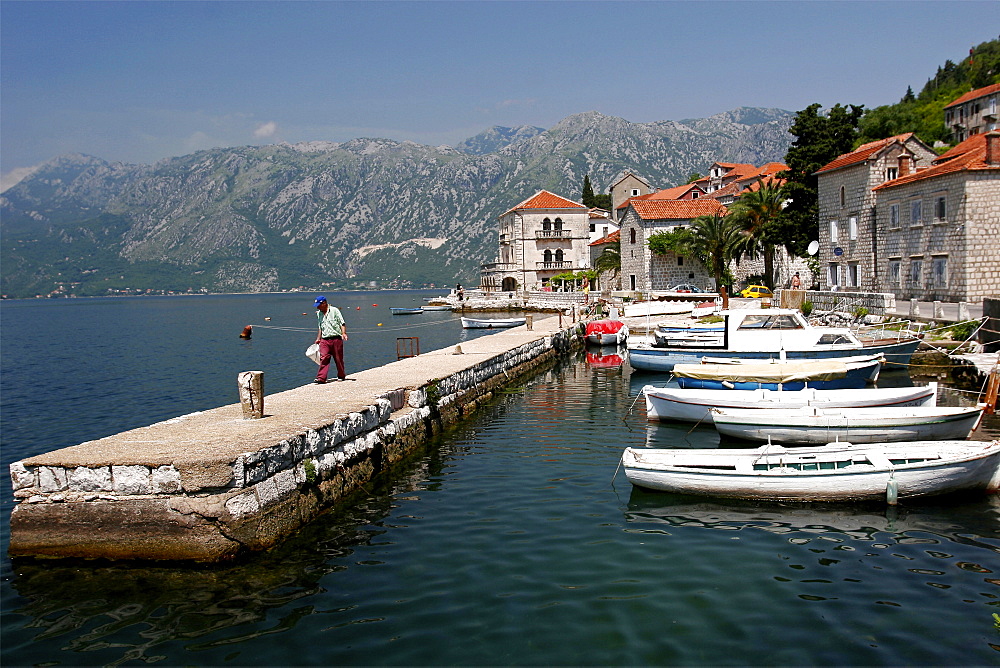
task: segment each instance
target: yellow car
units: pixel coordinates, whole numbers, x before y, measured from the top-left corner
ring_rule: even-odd
[[[741,297],[748,298],[769,298],[773,296],[773,294],[771,290],[765,286],[757,285],[750,285],[739,293]]]

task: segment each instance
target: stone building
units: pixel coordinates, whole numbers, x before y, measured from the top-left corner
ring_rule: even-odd
[[[921,167],[928,167],[937,156],[933,150],[911,133],[863,144],[854,151],[839,156],[818,171],[819,250],[817,257],[820,263],[820,290],[884,291],[885,263],[880,261],[886,242],[886,229],[875,226],[876,202],[874,188],[886,182],[911,173]]]
[[[542,189],[531,197],[499,216],[499,250],[496,262],[482,265],[480,288],[485,291],[501,291],[530,290],[542,288],[552,277],[565,272],[576,272],[589,268],[590,210],[582,204],[559,196]]]
[[[944,107],[945,125],[952,131],[952,136],[955,141],[961,142],[973,135],[998,129],[998,97],[1000,97],[1000,84],[995,84],[968,92]]]
[[[1000,288],[1000,132],[994,130],[983,134],[975,134],[934,160],[930,167],[899,176],[874,188],[877,226],[880,232],[877,271],[883,291],[893,291],[898,298],[948,302],[979,301],[988,296],[995,296]]]
[[[725,215],[727,209],[713,198],[701,198],[692,200],[657,200],[639,199],[630,201],[621,220],[620,238],[621,272],[625,289],[635,291],[665,291],[679,283],[691,283],[707,288],[712,284],[713,278],[697,259],[672,254],[660,255],[653,253],[647,244],[650,235],[690,225],[693,219],[703,215]]]
[[[633,197],[641,196],[650,194],[656,191],[647,180],[631,172],[626,171],[615,180],[608,189],[612,199],[612,210],[616,215],[616,219],[620,221],[624,211],[623,209],[619,215],[619,207],[629,199]]]

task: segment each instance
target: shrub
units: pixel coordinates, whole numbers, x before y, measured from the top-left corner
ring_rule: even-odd
[[[803,315],[807,317],[810,315],[814,308],[814,304],[808,300],[802,302],[800,309]]]
[[[964,341],[970,338],[975,330],[979,323],[975,321],[966,322],[960,323],[950,329],[951,339],[958,341]]]

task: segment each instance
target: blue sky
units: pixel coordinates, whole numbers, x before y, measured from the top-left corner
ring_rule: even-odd
[[[4,0],[0,4],[0,172],[7,174],[71,151],[113,160],[144,163],[218,146],[378,137],[452,145],[493,125],[550,127],[567,115],[592,110],[638,122],[704,117],[741,106],[777,107],[795,111],[815,102],[877,105],[897,102],[910,84],[917,91],[946,59],[961,60],[972,45],[997,37],[1000,26],[995,2],[488,2],[181,2],[52,2]]]

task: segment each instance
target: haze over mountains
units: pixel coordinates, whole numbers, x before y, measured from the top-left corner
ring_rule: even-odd
[[[215,149],[164,160],[154,165],[129,165],[81,155],[65,155],[46,162],[0,196],[0,292],[11,298],[53,294],[100,295],[125,290],[236,292],[271,291],[297,288],[414,285],[478,284],[479,265],[496,257],[497,216],[541,188],[578,200],[585,174],[600,193],[624,170],[633,170],[661,189],[684,182],[692,172],[704,173],[713,161],[760,163],[782,160],[793,137],[786,132],[795,114],[779,109],[741,108],[703,119],[637,123],[591,111],[567,117],[548,130],[532,127],[492,128],[453,147],[434,147],[379,138]]]

